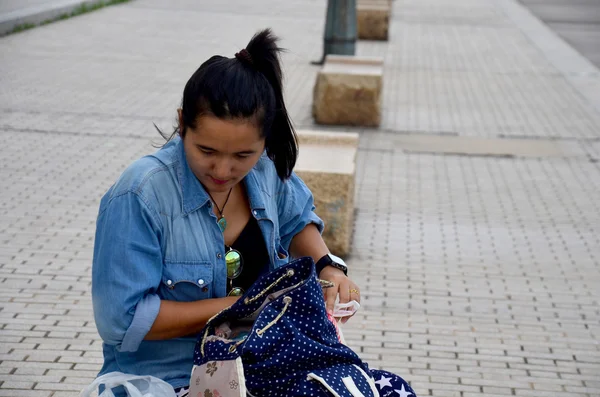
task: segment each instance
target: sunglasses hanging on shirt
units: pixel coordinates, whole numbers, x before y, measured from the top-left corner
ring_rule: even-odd
[[[233,280],[240,276],[242,272],[243,268],[243,259],[241,253],[237,250],[226,246],[227,251],[225,255],[225,260],[227,268],[228,288],[228,296],[241,296],[244,294],[244,290],[242,288],[233,286]]]

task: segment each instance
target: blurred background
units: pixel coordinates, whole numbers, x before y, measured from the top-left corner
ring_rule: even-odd
[[[343,329],[349,344],[372,366],[397,372],[422,396],[600,396],[600,342],[600,0],[392,0],[387,41],[356,40],[355,55],[382,58],[381,120],[378,127],[318,125],[312,117],[313,87],[322,66],[310,63],[322,57],[327,11],[327,0],[170,0],[131,0],[100,7],[89,1],[0,0],[0,159],[0,396],[73,397],[94,378],[102,363],[101,344],[91,314],[90,277],[95,222],[100,198],[129,163],[155,150],[151,144],[162,143],[152,124],[169,131],[173,126],[185,83],[202,62],[216,54],[233,57],[260,28],[271,27],[288,51],[283,57],[287,106],[297,129],[358,133],[351,242],[347,260],[353,278],[361,283],[363,308]]]

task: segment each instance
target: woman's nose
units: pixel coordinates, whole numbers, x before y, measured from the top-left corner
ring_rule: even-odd
[[[213,177],[222,180],[226,180],[230,179],[231,173],[231,166],[230,162],[228,158],[221,158],[216,161],[213,168],[214,173]]]

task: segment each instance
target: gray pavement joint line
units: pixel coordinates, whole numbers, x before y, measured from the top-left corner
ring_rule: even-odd
[[[11,108],[0,109],[0,112],[7,113],[22,113],[40,115],[58,115],[62,116],[66,115],[70,116],[91,117],[105,117],[109,119],[119,118],[131,120],[138,120],[136,121],[145,120],[153,121],[159,118],[156,117],[140,115],[123,114],[113,113],[89,112],[82,113],[78,112],[70,111],[52,111],[26,110]],[[176,120],[174,115],[173,120]]]
[[[359,151],[363,152],[391,154],[402,153],[408,156],[411,155],[421,155],[441,157],[452,157],[475,158],[507,159],[522,160],[534,159],[543,160],[558,160],[579,161],[597,163],[598,161],[595,156],[582,150],[583,154],[578,156],[570,156],[566,155],[560,156],[547,156],[541,155],[537,157],[508,153],[470,153],[448,152],[439,152],[423,150],[409,149],[400,148],[394,149],[358,147]]]
[[[535,16],[524,6],[513,0],[494,0],[499,7],[532,44],[538,49],[575,89],[578,95],[589,102],[600,115],[600,89],[600,71],[594,65]],[[590,87],[588,78],[596,81],[597,87]]]
[[[524,140],[547,141],[586,142],[596,142],[600,141],[600,137],[596,136],[573,137],[555,136],[520,135],[516,134],[497,134],[496,138],[507,140]],[[425,136],[456,137],[461,137],[460,133],[456,132],[442,131],[407,130],[378,129],[375,133],[383,133],[392,134],[400,136],[412,136],[410,135]],[[362,130],[359,132],[368,133],[368,131]]]
[[[260,16],[262,17],[266,15],[262,13],[249,13],[247,9],[242,12],[221,11],[215,10],[198,10],[182,8],[175,8],[167,6],[163,7],[152,6],[144,5],[137,3],[131,3],[135,8],[151,10],[166,11],[173,12],[198,13],[204,15],[212,14],[221,15],[246,17],[251,16]],[[321,21],[321,18],[300,16],[297,15],[286,17],[282,15],[277,15],[278,19],[284,20],[289,19],[296,21],[301,20],[316,20]],[[323,14],[325,14],[325,8],[323,8]]]
[[[376,129],[377,132],[387,133],[391,133],[401,135],[421,135],[442,136],[453,136],[458,137],[460,134],[454,131],[439,131],[417,130],[396,130],[387,128],[389,129]],[[360,132],[365,132],[364,130]]]
[[[552,136],[546,136],[524,135],[502,134],[497,135],[498,138],[510,140],[511,139],[539,140],[550,141],[563,141],[586,142],[593,142],[600,141],[600,137],[574,137]]]
[[[77,136],[88,137],[120,138],[125,139],[129,138],[134,139],[142,139],[146,140],[150,137],[148,136],[133,134],[129,134],[125,135],[121,134],[97,133],[92,133],[72,132],[68,131],[48,130],[31,129],[31,128],[24,129],[7,126],[0,126],[0,133],[13,131],[23,133],[31,133],[57,135]]]
[[[8,126],[0,126],[0,133],[11,132],[11,131],[32,134],[67,135],[65,136],[97,137],[101,136],[107,138],[134,139],[146,140],[150,137],[144,135],[134,134],[123,135],[121,134],[104,134],[65,131],[51,130],[43,130],[27,128],[16,128]],[[512,158],[517,159],[523,157],[512,154],[488,154],[456,153],[452,152],[444,153],[439,153],[426,151],[412,150],[407,151],[403,149],[382,149],[359,146],[359,150],[367,152],[386,153],[404,152],[407,154],[422,154],[434,156],[448,156],[471,157],[496,158]],[[564,141],[576,141],[580,142],[583,148],[585,142],[593,142],[600,141],[600,137],[588,138],[570,138],[554,137],[547,139],[544,137],[533,137],[533,140],[548,140],[555,141],[559,140]],[[591,154],[584,150],[586,154],[585,159],[590,160],[596,160]],[[513,139],[524,139],[520,136],[513,136],[504,138],[508,140]]]
[[[556,24],[571,25],[575,23],[573,22],[569,21],[565,21],[548,19],[544,19],[544,23],[547,24]],[[577,20],[576,24],[579,25],[588,25],[594,27],[598,26],[598,22],[594,21]]]

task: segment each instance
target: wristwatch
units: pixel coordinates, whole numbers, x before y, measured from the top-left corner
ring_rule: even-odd
[[[348,270],[346,265],[344,261],[340,258],[332,254],[326,254],[316,262],[315,266],[317,275],[318,277],[321,272],[326,266],[330,266],[334,267],[343,271],[346,276]]]

